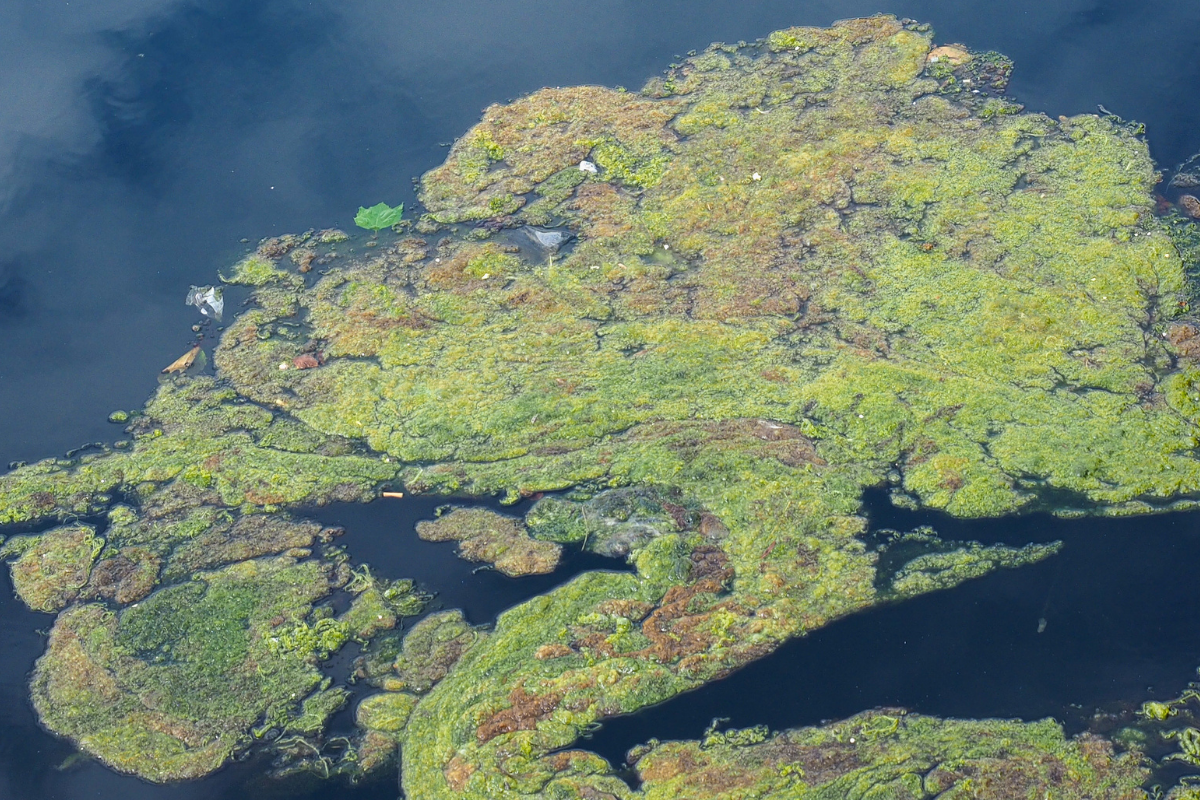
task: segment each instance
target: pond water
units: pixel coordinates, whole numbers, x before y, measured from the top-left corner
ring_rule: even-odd
[[[118,434],[105,420],[111,409],[139,407],[154,389],[159,370],[185,350],[196,314],[182,303],[189,285],[205,283],[262,236],[329,226],[349,227],[359,204],[413,202],[411,179],[443,160],[444,146],[474,123],[483,107],[547,85],[596,84],[639,86],[680,54],[718,40],[753,39],[781,27],[886,11],[932,23],[940,41],[1002,51],[1017,63],[1009,93],[1032,108],[1055,115],[1107,110],[1146,123],[1152,154],[1165,170],[1200,149],[1200,103],[1190,95],[1200,83],[1200,7],[1157,0],[1060,0],[1008,3],[959,0],[716,3],[709,0],[490,3],[462,0],[439,3],[301,0],[42,0],[0,5],[0,420],[0,464],[42,458]],[[1186,567],[1200,557],[1199,516],[1065,522],[1040,517],[972,523],[932,520],[943,537],[1017,543],[1061,538],[1068,544],[1058,558],[837,623],[720,683],[604,728],[591,743],[619,764],[627,747],[648,737],[697,736],[714,716],[737,725],[796,726],[888,703],[944,715],[1056,716],[1076,725],[1099,704],[1168,696],[1193,678],[1200,656],[1196,603]],[[255,764],[237,764],[200,783],[156,788],[88,763],[59,771],[73,749],[38,728],[24,683],[52,618],[23,608],[0,576],[0,799],[51,800],[244,796],[249,781],[262,796],[395,797],[393,778],[349,792],[342,787],[263,786]],[[601,565],[577,557],[554,577],[513,581],[463,565],[450,549],[394,534],[422,512],[414,505],[396,521],[379,505],[323,511],[348,529],[347,548],[391,576],[416,577],[478,622],[580,569]],[[872,522],[901,529],[922,522],[875,502]]]

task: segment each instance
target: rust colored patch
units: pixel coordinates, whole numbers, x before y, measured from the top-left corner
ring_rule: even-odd
[[[475,770],[475,766],[456,754],[446,765],[443,771],[444,776],[452,790],[460,794],[465,787],[468,780]]]
[[[535,652],[534,657],[539,660],[547,660],[572,655],[576,652],[570,647],[560,643],[541,645]]]
[[[99,561],[92,570],[87,596],[104,598],[122,604],[135,602],[147,596],[155,586],[161,562],[155,555],[141,548],[126,548],[119,555]]]
[[[283,256],[290,252],[296,245],[296,238],[292,236],[285,237],[274,237],[263,240],[259,245],[257,249],[257,254],[264,258],[271,259],[275,259]]]
[[[496,713],[479,727],[476,732],[478,743],[483,744],[499,735],[521,730],[532,730],[536,728],[537,723],[546,719],[559,705],[563,696],[559,691],[543,695],[534,695],[527,692],[523,685],[517,685],[508,696],[512,706]]]
[[[694,525],[692,515],[685,507],[664,501],[663,507],[672,518],[676,525],[681,530],[688,530]]]
[[[719,518],[712,514],[706,512],[701,515],[699,531],[705,538],[712,540],[719,540],[724,538],[729,534],[729,530]]]
[[[1178,357],[1188,360],[1200,360],[1200,327],[1190,322],[1176,322],[1168,326],[1166,333],[1167,340]]]
[[[623,599],[614,599],[604,601],[596,606],[596,610],[601,614],[624,617],[635,622],[643,620],[650,612],[654,608],[653,604],[635,600]]]
[[[1193,219],[1200,218],[1200,200],[1193,195],[1185,194],[1179,198],[1179,205],[1186,216]]]
[[[710,613],[690,614],[687,609],[693,598],[702,593],[718,594],[724,590],[722,582],[715,577],[709,577],[687,586],[675,586],[668,590],[661,604],[642,624],[642,632],[653,644],[643,652],[661,663],[671,663],[691,655],[708,651],[713,643],[713,635],[706,628],[710,618]]]
[[[306,273],[310,271],[312,263],[318,256],[314,250],[307,248],[300,248],[291,253],[291,259],[297,266],[299,272]]]
[[[57,501],[55,497],[52,493],[45,491],[39,491],[31,494],[30,499],[36,508],[43,511],[55,507]]]
[[[713,578],[723,583],[733,577],[733,571],[727,568],[728,562],[728,557],[722,550],[712,545],[705,544],[698,547],[690,554],[691,565],[691,575],[694,580],[703,580],[709,578]]]
[[[963,477],[958,472],[949,471],[943,477],[940,483],[942,487],[953,493],[962,488],[965,482]]]
[[[315,354],[305,353],[293,359],[293,366],[299,370],[303,370],[316,368],[322,365],[323,361],[319,354]]]

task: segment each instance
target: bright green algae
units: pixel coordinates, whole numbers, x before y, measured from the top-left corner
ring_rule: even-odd
[[[410,490],[520,496],[571,489],[538,502],[523,523],[534,538],[630,557],[637,573],[590,573],[505,613],[487,635],[442,617],[390,663],[367,672],[396,698],[364,699],[356,763],[375,766],[400,742],[405,790],[413,798],[634,797],[600,758],[567,748],[594,723],[694,688],[845,614],[1049,556],[1053,548],[1000,548],[908,537],[879,552],[861,539],[863,488],[891,482],[896,500],[978,517],[1037,507],[1126,514],[1192,501],[1200,487],[1194,371],[1179,370],[1160,329],[1185,295],[1184,266],[1168,232],[1150,217],[1155,173],[1144,143],[1114,121],[1087,116],[1055,121],[999,99],[956,93],[964,73],[926,67],[929,35],[886,16],[776,34],[752,47],[711,47],[635,94],[589,86],[545,91],[490,110],[421,183],[426,214],[413,232],[309,281],[310,237],[273,239],[236,267],[228,280],[254,287],[258,305],[231,323],[214,357],[218,378],[170,379],[134,423],[131,449],[19,469],[0,480],[0,522],[21,522],[105,511],[119,491],[140,508],[118,506],[99,559],[127,559],[98,597],[128,603],[147,595],[146,571],[168,584],[142,603],[282,559],[281,576],[338,559],[296,551],[295,533],[245,521],[289,505],[368,497],[399,476]],[[121,642],[125,611],[78,603],[61,614],[34,682],[35,697],[56,698],[55,672],[88,669],[86,701],[39,702],[44,721],[116,767],[161,780],[216,768],[262,722],[309,734],[337,704],[321,698],[319,661],[351,636],[370,640],[390,586],[362,576],[355,609],[335,621],[302,595],[281,611],[265,590],[251,589],[225,636],[278,665],[279,682],[214,692],[206,708],[175,710],[169,683],[145,695],[131,682],[150,661]],[[87,596],[77,533],[33,545],[59,554],[53,570],[30,569],[30,602],[53,608]],[[1017,759],[1085,757],[1037,724],[924,722],[953,736],[982,731],[1031,743]],[[140,749],[119,744],[146,708],[169,716],[154,729],[171,738]],[[540,250],[523,225],[561,225],[575,236],[561,252]],[[854,779],[867,789],[903,778],[867,770]],[[959,757],[914,738],[930,765]],[[72,636],[97,648],[67,655]],[[1135,788],[1142,774],[1131,767],[1118,780]],[[17,575],[30,543],[11,550]],[[317,688],[309,711],[289,705]],[[164,628],[189,630],[167,613]]]

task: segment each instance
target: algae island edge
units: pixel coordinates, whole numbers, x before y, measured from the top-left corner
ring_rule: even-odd
[[[644,786],[633,791],[598,757],[570,747],[589,726],[697,686],[841,616],[1049,555],[1053,548],[1003,548],[937,541],[881,580],[858,513],[862,488],[892,481],[898,499],[973,517],[1026,509],[1051,491],[1077,498],[1081,512],[1135,513],[1191,503],[1199,488],[1196,370],[1187,356],[1188,326],[1172,322],[1187,294],[1185,267],[1168,228],[1151,215],[1155,173],[1144,144],[1120,122],[1090,116],[1052,120],[1002,98],[1008,64],[994,53],[932,58],[928,29],[884,16],[777,32],[758,44],[709,47],[635,93],[588,87],[542,91],[486,113],[420,186],[425,215],[393,242],[360,259],[335,258],[337,234],[277,237],[237,265],[228,281],[253,287],[256,306],[233,320],[213,355],[217,376],[169,378],[133,422],[131,448],[21,468],[0,479],[0,520],[34,524],[81,514],[107,518],[103,532],[75,524],[15,538],[5,546],[23,599],[60,614],[32,684],[42,722],[114,767],[160,781],[205,774],[258,736],[298,763],[327,772],[378,765],[401,745],[405,791],[412,797],[631,797],[669,792],[679,750],[655,750],[638,762]],[[558,490],[493,541],[474,527],[455,535],[464,551],[501,564],[543,563],[556,543],[627,552],[637,573],[589,573],[503,614],[492,631],[473,629],[452,612],[426,618],[402,640],[370,649],[420,604],[411,585],[381,580],[347,562],[331,532],[288,517],[282,509],[334,499],[365,500],[398,479],[411,490],[514,497]],[[879,771],[887,752],[829,750],[849,734],[827,731],[743,735],[693,746],[735,748],[727,789],[769,778],[771,794],[856,784],[918,791],[911,771]],[[1031,725],[1015,727],[1036,752],[1064,759],[1090,796],[1137,796],[1146,774],[1137,757]],[[320,732],[346,695],[321,675],[321,661],[353,637],[369,647],[361,673],[386,691],[359,704],[360,738],[332,751]],[[853,740],[921,742],[930,765],[975,757],[934,743],[957,723],[867,713]],[[567,228],[570,245],[546,255],[516,237],[523,226]],[[1016,758],[1005,780],[1053,781]],[[345,589],[355,600],[339,615],[323,599]],[[197,622],[198,608],[222,622],[216,632]],[[970,781],[967,769],[937,791]]]

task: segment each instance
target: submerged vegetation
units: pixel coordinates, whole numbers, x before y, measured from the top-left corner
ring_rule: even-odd
[[[1005,547],[943,541],[927,530],[871,547],[860,505],[864,488],[888,484],[895,503],[978,517],[1046,507],[1061,513],[1126,514],[1192,506],[1200,496],[1198,328],[1179,318],[1189,297],[1178,232],[1152,216],[1156,174],[1143,141],[1111,117],[1046,118],[1002,98],[1010,64],[1001,56],[933,45],[927,28],[883,16],[778,32],[753,45],[714,45],[633,93],[588,86],[545,90],[487,112],[420,183],[424,215],[366,256],[347,258],[339,231],[267,239],[225,279],[252,288],[256,305],[231,322],[213,356],[216,376],[168,376],[143,412],[128,419],[133,442],[106,452],[28,465],[0,478],[0,522],[48,528],[7,543],[16,589],[32,608],[60,612],[32,685],[42,721],[114,767],[160,781],[205,774],[254,740],[271,740],[286,763],[355,776],[401,755],[404,790],[411,798],[861,796],[986,796],[996,786],[1030,797],[1064,781],[1073,797],[1142,797],[1143,761],[1091,736],[1068,741],[1053,723],[950,722],[880,711],[801,732],[713,732],[706,741],[653,746],[636,764],[645,785],[634,791],[598,756],[572,747],[593,725],[702,685],[842,616],[1053,555],[1056,546]],[[451,611],[425,618],[402,639],[393,629],[423,604],[411,583],[387,581],[349,563],[325,529],[281,514],[297,506],[372,498],[401,481],[409,492],[538,498],[523,519],[462,507],[421,525],[425,538],[459,541],[460,553],[512,575],[551,571],[565,545],[628,558],[637,572],[592,572],[509,610],[486,632]],[[358,734],[334,745],[321,732],[347,693],[322,677],[321,662],[352,638],[366,644],[358,675],[382,691],[357,704]],[[378,206],[358,223],[375,230],[397,223]],[[341,590],[354,599],[340,616],[325,599]]]

